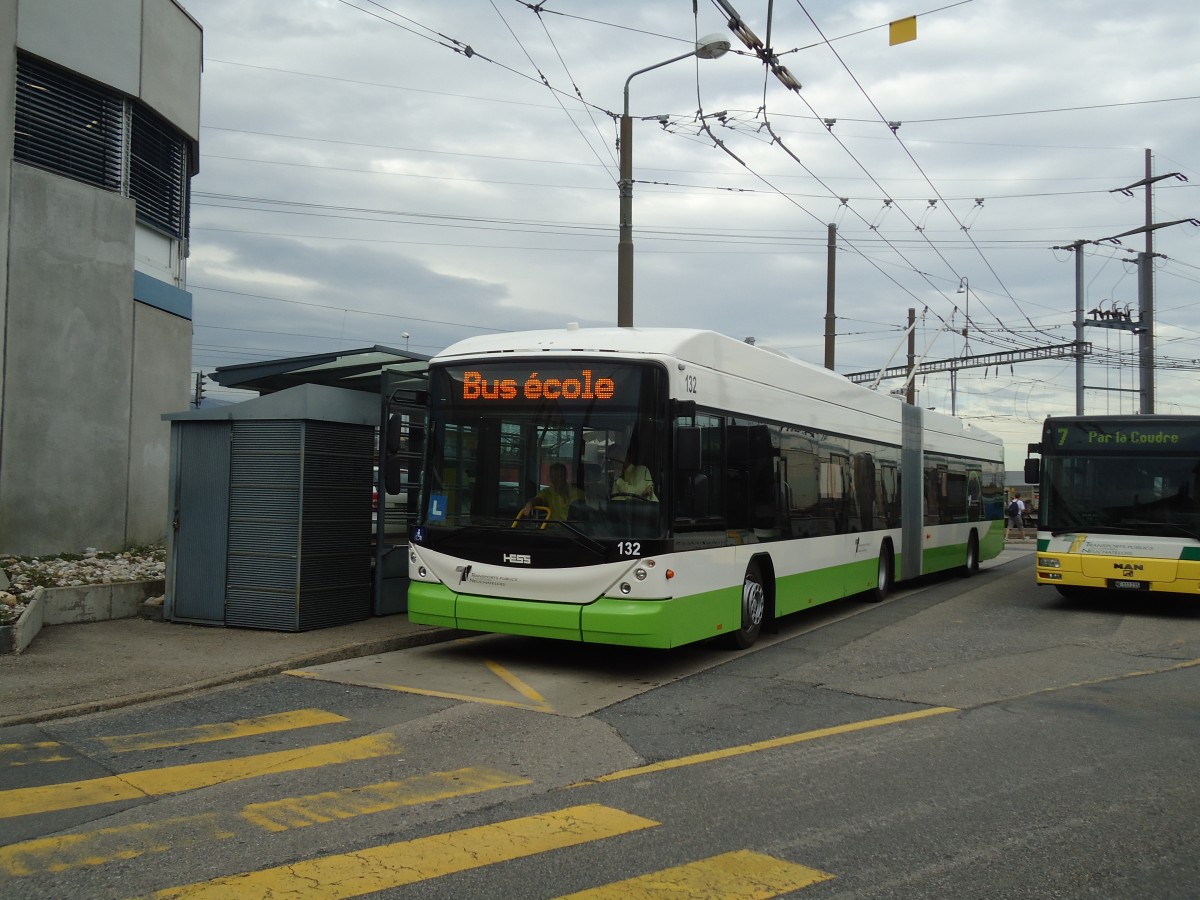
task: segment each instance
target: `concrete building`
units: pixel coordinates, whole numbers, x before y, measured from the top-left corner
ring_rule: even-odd
[[[202,29],[175,0],[0,0],[0,554],[46,554],[94,547],[111,550],[164,540],[168,529],[169,425],[160,416],[189,406],[192,333],[191,295],[186,291],[189,185],[198,163]]]

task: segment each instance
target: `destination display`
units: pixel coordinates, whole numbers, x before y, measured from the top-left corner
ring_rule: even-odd
[[[1158,449],[1165,453],[1182,452],[1195,452],[1200,446],[1200,422],[1161,422],[1148,417],[1144,423],[1127,421],[1116,423],[1099,421],[1055,422],[1047,423],[1048,432],[1044,437],[1045,450],[1050,453],[1055,450],[1084,451],[1119,454],[1123,452],[1152,453]]]
[[[521,364],[510,363],[488,366],[447,367],[436,369],[431,374],[435,397],[452,406],[520,406],[548,402],[610,406],[637,407],[641,393],[645,367],[582,362],[574,364],[535,361]]]

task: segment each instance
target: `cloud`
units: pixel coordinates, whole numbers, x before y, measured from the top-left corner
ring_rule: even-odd
[[[1075,255],[1052,248],[1132,230],[1145,223],[1144,193],[1110,193],[1144,177],[1144,147],[1153,149],[1155,173],[1180,171],[1191,180],[1156,184],[1154,221],[1191,218],[1196,205],[1200,22],[1181,1],[1131,7],[1015,0],[1002,4],[958,4],[918,17],[918,40],[889,48],[885,25],[898,11],[886,3],[775,4],[770,41],[803,90],[788,92],[750,54],[678,62],[638,74],[628,82],[634,130],[635,322],[709,328],[823,360],[827,223],[837,223],[837,368],[843,372],[895,364],[909,307],[919,312],[918,347],[932,358],[1017,350],[1074,338]],[[266,0],[189,0],[187,7],[205,29],[200,175],[196,177],[189,282],[196,295],[197,368],[357,343],[394,343],[409,331],[412,348],[431,353],[472,332],[614,322],[618,211],[615,121],[630,74],[688,51],[693,36],[726,28],[714,7],[634,2],[549,5],[537,16],[525,4],[484,2],[371,4],[305,0],[282,7]],[[1161,394],[1177,410],[1198,413],[1193,358],[1200,358],[1196,229],[1185,224],[1155,233]],[[1075,410],[1072,359],[960,371],[955,402],[960,412],[1013,439],[1019,457],[1046,413]],[[1098,355],[1088,363],[1089,411],[1130,410],[1137,369],[1131,336],[1087,329]],[[1104,302],[1138,302],[1130,258],[1145,245],[1140,236],[1084,248],[1085,310]],[[949,408],[949,379],[923,378],[922,404]],[[758,35],[765,38],[767,4],[734,3]],[[971,289],[969,345],[959,334],[967,302],[957,290],[965,276]],[[701,108],[711,124],[726,153],[694,125]]]

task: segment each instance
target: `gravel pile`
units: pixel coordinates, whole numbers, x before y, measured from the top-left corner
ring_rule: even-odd
[[[0,568],[7,576],[10,583],[6,590],[0,591],[0,625],[7,619],[15,620],[25,608],[23,597],[38,587],[59,587],[163,579],[166,556],[165,547],[149,547],[123,552],[105,552],[88,547],[81,556],[67,555],[48,557],[0,557]]]

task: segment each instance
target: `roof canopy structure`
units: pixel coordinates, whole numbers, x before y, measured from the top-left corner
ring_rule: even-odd
[[[422,380],[427,376],[429,356],[379,345],[370,347],[335,351],[320,354],[219,367],[207,376],[223,387],[256,391],[265,395],[300,385],[315,384],[380,394],[382,389],[382,375],[385,370],[389,373],[388,385],[407,378]]]

